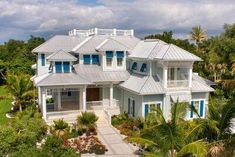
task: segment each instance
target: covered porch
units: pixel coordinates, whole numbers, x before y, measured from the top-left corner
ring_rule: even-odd
[[[38,87],[38,102],[44,119],[47,120],[48,116],[55,115],[63,117],[64,114],[69,113],[80,114],[81,112],[88,111],[92,111],[97,112],[105,109],[106,108],[114,108],[118,106],[119,105],[118,100],[114,98],[113,85],[113,84],[109,85],[100,85],[92,86],[94,85],[70,86],[56,86]],[[107,98],[107,94],[108,92],[108,96]]]

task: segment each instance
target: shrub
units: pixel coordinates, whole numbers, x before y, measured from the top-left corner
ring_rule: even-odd
[[[125,111],[124,113],[117,115],[112,116],[112,123],[111,121],[112,125],[116,126],[114,125],[120,125],[129,119],[129,117],[127,113]]]
[[[80,134],[87,133],[85,134],[90,135],[91,132],[96,133],[96,127],[95,123],[98,119],[98,118],[94,113],[90,112],[83,112],[82,115],[77,117],[77,125],[79,134],[82,133]]]
[[[69,127],[68,123],[63,120],[64,119],[61,119],[54,121],[54,124],[51,128],[51,133],[54,135],[63,139],[66,139],[68,137],[69,131]]]
[[[103,145],[97,144],[93,144],[95,145],[92,145],[89,152],[92,153],[96,153],[94,154],[100,155],[105,154],[106,149]]]
[[[45,144],[43,145],[39,156],[44,157],[68,157],[66,156],[73,157],[77,157],[81,155],[77,154],[75,150],[69,147],[65,146],[64,147],[63,141],[62,139],[55,136],[49,136],[46,140]]]

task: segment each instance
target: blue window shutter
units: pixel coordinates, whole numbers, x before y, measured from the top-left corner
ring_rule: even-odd
[[[132,116],[135,117],[135,100],[133,100],[132,103],[133,107],[132,105],[133,108],[133,111]]]
[[[130,98],[128,98],[128,116],[130,113],[130,104],[131,102]]]
[[[204,109],[205,105],[204,104],[204,100],[201,100],[200,103],[200,117],[203,117],[204,115]]]
[[[149,111],[149,105],[147,104],[145,104],[145,117],[148,115]]]
[[[90,55],[83,55],[83,60],[84,64],[90,64]]]
[[[99,56],[97,55],[92,55],[92,64],[99,64]]]
[[[44,66],[45,66],[45,54],[41,54],[41,65]]]
[[[63,62],[63,67],[64,73],[69,73],[70,71],[70,63],[68,62]]]
[[[56,73],[62,73],[62,62],[55,62]]]
[[[190,118],[193,118],[193,109],[191,109],[190,114]],[[191,107],[195,106],[194,105],[194,101],[191,101]]]
[[[118,51],[116,52],[117,58],[123,58],[124,56],[124,52],[122,51]]]
[[[113,51],[106,51],[106,57],[109,58],[113,58]]]

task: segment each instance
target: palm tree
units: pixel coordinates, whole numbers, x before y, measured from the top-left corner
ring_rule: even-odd
[[[207,152],[207,143],[202,140],[194,140],[198,138],[198,133],[202,131],[201,126],[206,123],[201,123],[192,127],[188,128],[188,132],[184,129],[190,126],[189,122],[184,120],[186,116],[189,109],[193,109],[196,114],[195,108],[188,107],[190,106],[186,103],[177,103],[172,104],[171,113],[171,119],[167,121],[164,117],[162,112],[160,109],[156,109],[156,117],[158,124],[157,124],[146,129],[141,133],[141,136],[136,138],[134,137],[127,138],[128,141],[133,142],[145,144],[149,146],[155,146],[157,151],[159,148],[163,156],[171,157],[175,157],[187,155],[191,155],[195,156],[202,157],[206,156]]]
[[[6,82],[6,87],[10,94],[14,97],[16,105],[18,106],[20,111],[22,111],[22,105],[29,100],[34,96],[34,90],[32,81],[30,79],[30,75],[19,73],[20,74],[8,73],[7,74],[4,78]]]
[[[61,139],[66,139],[68,135],[70,128],[69,129],[69,124],[64,121],[63,119],[59,119],[59,120],[54,121],[54,124],[51,128],[51,133],[58,137],[63,138]]]
[[[197,50],[198,52],[199,48],[199,43],[203,41],[205,38],[206,40],[206,31],[205,31],[200,27],[202,26],[195,26],[197,27],[193,27],[191,33],[190,31],[191,40],[194,40],[196,42]]]

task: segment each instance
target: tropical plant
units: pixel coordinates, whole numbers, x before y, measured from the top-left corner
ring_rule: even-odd
[[[19,106],[19,110],[22,111],[22,105],[26,103],[31,100],[34,96],[35,94],[32,81],[30,79],[30,75],[19,73],[7,73],[6,77],[5,78],[6,83],[6,87],[10,94],[14,97],[16,105]]]
[[[204,40],[206,39],[206,31],[205,31],[200,27],[202,26],[195,26],[197,27],[193,27],[191,33],[190,31],[191,40],[194,40],[196,42],[197,50],[198,52],[199,48],[199,43],[200,43]]]
[[[86,130],[87,133],[91,131],[88,130],[92,129],[93,131],[95,127],[95,123],[98,119],[98,117],[92,112],[82,112],[82,115],[77,117],[77,122],[78,128]]]
[[[152,153],[161,152],[163,156],[174,157],[188,155],[198,156],[202,157],[206,156],[207,152],[207,142],[202,140],[198,140],[198,132],[201,132],[202,123],[193,125],[189,122],[184,120],[187,114],[188,109],[191,109],[196,112],[195,109],[186,103],[181,103],[177,102],[172,105],[171,112],[171,118],[167,121],[164,116],[160,109],[154,109],[156,113],[157,124],[147,128],[143,130],[140,137],[134,137],[127,139],[131,142],[135,142],[148,145],[155,145],[155,149],[156,150],[152,149]],[[209,127],[211,126],[206,126]]]
[[[56,120],[52,121],[54,122],[54,126],[53,124],[51,128],[51,133],[54,135],[63,139],[66,139],[68,136],[70,129],[69,124],[62,119],[58,119],[60,120]]]

